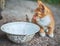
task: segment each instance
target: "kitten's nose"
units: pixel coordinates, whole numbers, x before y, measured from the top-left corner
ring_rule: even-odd
[[[2,14],[1,16],[2,8],[0,8],[0,20],[3,19]]]

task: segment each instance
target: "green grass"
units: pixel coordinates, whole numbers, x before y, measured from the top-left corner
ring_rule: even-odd
[[[42,0],[42,1],[50,4],[54,4],[59,5],[60,4],[60,0]]]
[[[60,0],[40,0],[42,1],[49,4],[60,5]],[[32,1],[36,1],[38,0],[34,0]]]

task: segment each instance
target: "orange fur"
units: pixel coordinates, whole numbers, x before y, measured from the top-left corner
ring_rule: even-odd
[[[51,10],[40,1],[38,0],[38,6],[35,10],[35,13],[32,19],[32,22],[40,26],[41,30],[40,29],[40,33],[45,33],[45,32],[42,26],[41,26],[37,23],[36,19],[33,18],[35,17],[37,17],[42,18],[46,16],[51,16],[50,17],[51,22],[50,23],[47,27],[49,31],[47,33],[48,36],[52,37],[54,36],[49,36],[53,34],[54,30],[55,23],[53,14],[52,14]],[[50,15],[48,15],[48,14],[49,14]]]

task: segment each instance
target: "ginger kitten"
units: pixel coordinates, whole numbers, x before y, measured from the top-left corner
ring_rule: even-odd
[[[39,0],[37,1],[38,5],[38,6],[35,10],[35,14],[33,15],[32,22],[40,26],[40,34],[43,38],[46,34],[50,37],[53,37],[54,35],[54,25],[55,27],[54,17],[50,9],[46,6],[40,1]]]

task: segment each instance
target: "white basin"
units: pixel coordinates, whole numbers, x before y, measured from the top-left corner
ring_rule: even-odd
[[[7,34],[8,38],[12,41],[17,43],[21,43],[26,42],[31,40],[35,34],[36,33],[40,30],[40,27],[37,25],[32,23],[26,22],[10,22],[12,23],[8,23],[1,26],[1,30]]]

